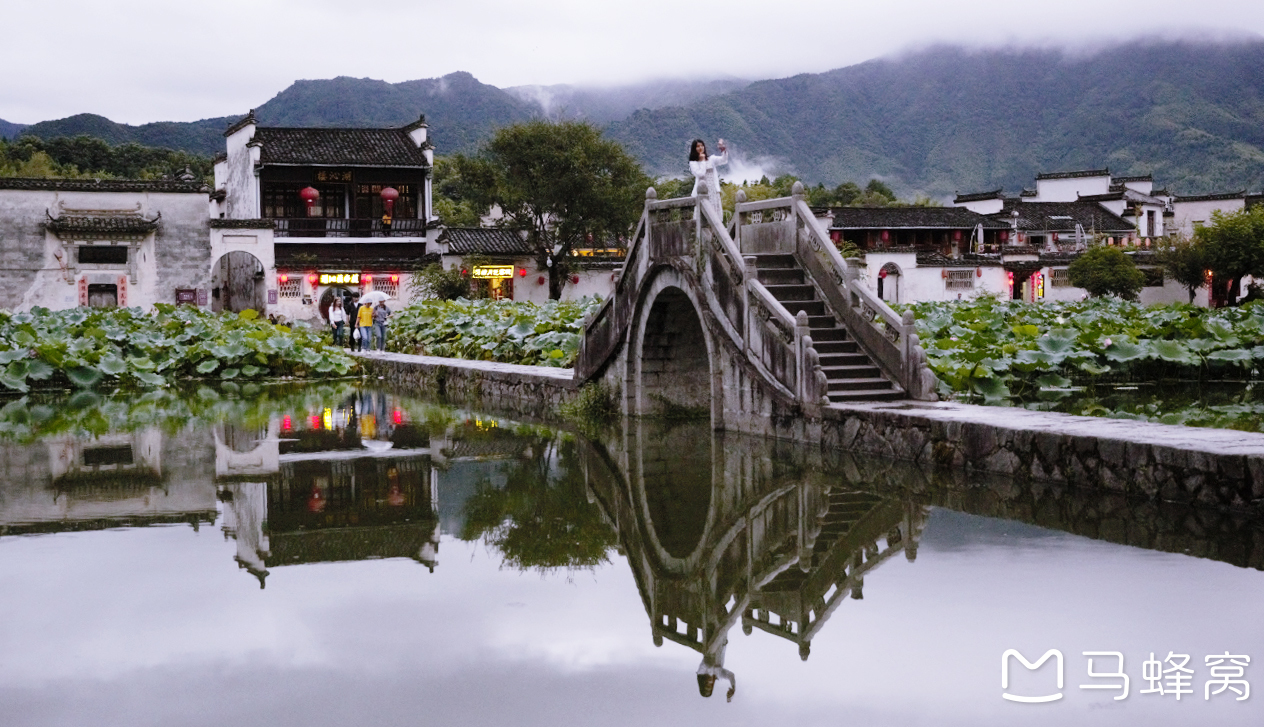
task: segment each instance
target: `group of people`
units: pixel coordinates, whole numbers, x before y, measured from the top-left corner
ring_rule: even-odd
[[[386,306],[384,301],[379,301],[376,305],[360,302],[358,295],[352,294],[339,298],[335,298],[329,308],[329,322],[332,328],[335,345],[348,345],[351,350],[385,350],[388,320],[391,312]]]

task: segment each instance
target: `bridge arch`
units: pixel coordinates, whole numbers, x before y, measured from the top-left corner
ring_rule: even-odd
[[[631,403],[635,414],[645,416],[657,414],[711,416],[714,422],[717,388],[712,364],[715,343],[702,319],[705,303],[697,299],[694,286],[675,268],[666,266],[659,268],[645,288],[635,319],[636,323],[629,357],[633,392]]]

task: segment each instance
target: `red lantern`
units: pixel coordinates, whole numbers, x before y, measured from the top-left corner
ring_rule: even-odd
[[[362,283],[367,285],[372,282],[372,275],[368,273],[361,273],[361,279]]]
[[[300,191],[299,195],[306,205],[307,216],[311,216],[314,207],[320,196],[319,191],[313,187],[309,186]]]
[[[386,212],[386,218],[392,217],[393,213],[393,205],[399,196],[399,192],[392,187],[386,187],[381,190],[380,195],[384,203]]]
[[[1007,242],[1009,238],[1009,231],[1001,231],[999,234],[999,238],[1001,242]]]
[[[881,280],[882,279],[886,278],[888,274],[886,270],[884,269],[879,271],[878,276]]]
[[[945,269],[941,269],[941,278],[947,279],[948,275],[948,271]]]
[[[317,283],[318,277],[315,273],[308,275],[308,280],[310,284],[314,287]]]
[[[890,234],[889,230],[882,230],[880,236],[883,243],[889,242]]]
[[[284,283],[288,282],[289,278],[288,274],[281,274],[279,277],[280,283]]]
[[[575,274],[571,276],[571,280],[572,284],[578,284],[580,281],[580,277],[576,274]]]
[[[1052,241],[1054,242],[1058,242],[1059,238],[1059,234],[1057,232],[1053,232],[1055,233],[1052,233]]]
[[[398,283],[399,281],[399,277],[401,277],[397,274],[393,274],[389,277],[392,283]]]
[[[957,242],[961,241],[962,237],[962,230],[953,230],[953,241]]]
[[[547,282],[545,277],[543,276],[539,276],[537,281],[538,285],[543,285]]]
[[[982,271],[981,267],[977,267],[976,270],[976,277],[981,277],[982,275]]]
[[[519,273],[520,277],[526,277],[527,273],[526,269],[524,268],[519,270]]]

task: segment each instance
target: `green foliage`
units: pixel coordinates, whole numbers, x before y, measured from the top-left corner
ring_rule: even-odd
[[[601,131],[588,123],[535,121],[500,128],[476,158],[455,157],[466,199],[499,206],[504,214],[502,225],[526,232],[541,267],[549,270],[550,299],[559,299],[567,271],[562,264],[571,250],[590,240],[603,241],[630,234],[643,209],[645,190],[651,183],[636,161],[616,142],[603,138]],[[549,257],[556,263],[547,266]]]
[[[286,376],[319,378],[349,374],[357,365],[342,349],[329,346],[319,334],[305,327],[275,326],[249,311],[242,314],[214,314],[191,307],[159,304],[151,314],[134,308],[46,310],[40,307],[26,313],[0,312],[0,388],[25,393],[33,387],[91,387],[104,382],[137,389],[163,386],[184,378],[251,379]]]
[[[911,306],[916,312],[918,332],[930,365],[943,384],[945,395],[980,397],[993,403],[1033,396],[1050,387],[1061,388],[1063,379],[1079,381],[1101,380],[1152,381],[1173,378],[1238,378],[1250,376],[1264,359],[1264,303],[1215,310],[1184,305],[1145,306],[1115,298],[1098,298],[1080,302],[1033,304],[982,297],[972,301],[919,303]]]
[[[486,198],[486,193],[493,183],[487,168],[476,160],[461,156],[453,157],[436,157],[433,169],[433,201],[435,214],[439,216],[445,225],[455,227],[477,227],[481,225],[481,218],[488,213],[490,204]]]
[[[1192,304],[1197,290],[1206,284],[1207,257],[1205,247],[1194,239],[1179,234],[1160,240],[1157,252],[1157,258],[1169,276],[1188,290],[1189,302]]]
[[[581,388],[574,400],[560,406],[560,412],[563,417],[579,425],[582,430],[596,430],[613,422],[620,412],[615,393],[603,384],[589,382]]]
[[[1144,275],[1138,270],[1132,260],[1118,248],[1098,245],[1092,247],[1069,265],[1068,274],[1071,285],[1087,290],[1091,296],[1098,297],[1112,295],[1134,301],[1145,282]]]
[[[572,366],[577,355],[585,317],[599,305],[599,299],[586,298],[574,302],[551,301],[541,305],[503,300],[427,300],[411,304],[393,314],[388,348],[395,351],[442,357],[561,367]]]
[[[110,392],[80,391],[70,396],[37,391],[0,405],[0,440],[27,444],[47,437],[69,435],[82,437],[143,430],[156,427],[168,432],[177,432],[187,427],[225,422],[247,427],[266,426],[277,410],[318,408],[326,402],[343,400],[355,390],[356,382],[341,381],[314,385],[270,382],[210,382],[180,385],[152,390],[139,395],[133,391],[121,390]]]
[[[1211,216],[1211,224],[1198,227],[1194,236],[1197,245],[1201,247],[1207,267],[1211,270],[1216,282],[1225,284],[1228,292],[1226,302],[1230,305],[1236,305],[1241,279],[1246,276],[1264,274],[1264,205],[1229,213],[1214,211]]]
[[[522,431],[514,433],[531,441],[521,458],[506,465],[506,483],[501,489],[483,481],[465,504],[465,520],[460,537],[464,540],[482,540],[502,554],[505,565],[521,570],[586,569],[607,562],[609,551],[617,545],[617,534],[603,519],[599,507],[588,500],[578,441],[542,432],[533,436]]]
[[[213,175],[211,159],[185,152],[126,143],[113,146],[103,140],[83,135],[70,138],[60,137],[47,140],[27,135],[11,143],[0,140],[0,176],[54,178],[89,178],[174,179],[188,170],[196,180],[209,181]]]
[[[461,268],[455,266],[446,270],[438,263],[433,263],[415,272],[411,278],[411,283],[414,294],[424,297],[446,300],[454,300],[470,295],[470,278],[467,274],[463,274]],[[393,320],[392,326],[398,325],[398,320]]]

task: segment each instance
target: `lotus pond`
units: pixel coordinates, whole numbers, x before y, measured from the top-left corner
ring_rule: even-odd
[[[1070,303],[1029,304],[982,297],[974,301],[922,303],[910,306],[918,315],[918,333],[932,368],[941,381],[941,395],[997,405],[1013,405],[1091,415],[1146,419],[1168,423],[1264,431],[1264,390],[1255,385],[1264,356],[1264,306],[1253,302],[1238,308],[1207,309],[1184,305],[1146,306],[1109,297]]]
[[[281,377],[320,378],[345,375],[356,369],[355,361],[341,349],[330,346],[323,336],[301,325],[293,328],[272,324],[250,309],[239,314],[215,314],[192,307],[159,304],[149,313],[133,308],[47,310],[40,308],[18,314],[0,310],[0,393],[29,391],[33,388],[82,388],[120,386],[133,389],[161,387],[179,380],[198,379],[250,381]]]
[[[907,464],[710,431],[707,423],[620,420],[586,437],[558,422],[534,421],[376,390],[345,380],[312,385],[199,381],[150,391],[31,393],[0,411],[0,723],[17,727],[76,724],[177,725],[712,725],[1085,725],[1186,724],[1259,725],[1262,702],[1225,690],[1204,700],[1209,654],[1251,656],[1245,678],[1258,686],[1264,629],[1257,612],[1264,592],[1264,525],[1239,516],[1095,493],[920,470]],[[1192,695],[1145,694],[1143,661],[1171,653],[1190,656]],[[996,672],[1009,648],[1034,661],[1051,648],[1064,655],[1065,689],[1052,661],[1030,673],[1014,662],[1006,693]],[[1088,651],[1118,652],[1127,692],[1082,690],[1079,684],[1118,685],[1114,660],[1087,662]],[[1005,700],[1003,693],[1036,696],[1053,691],[1063,698],[1037,706]]]

